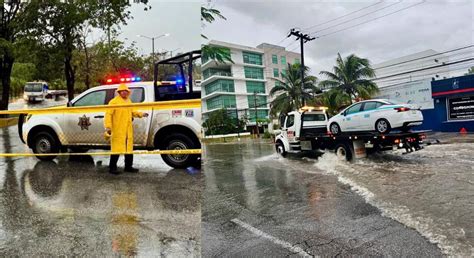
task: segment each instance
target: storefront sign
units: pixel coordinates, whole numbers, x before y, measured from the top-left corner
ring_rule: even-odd
[[[399,85],[386,87],[379,89],[379,94],[378,98],[388,99],[410,104],[415,104],[420,105],[421,109],[433,109],[434,105],[432,97],[431,86],[431,80],[418,80],[420,81],[407,82]]]
[[[455,98],[449,98],[447,99],[448,111],[448,120],[474,120],[474,95],[472,96],[463,97]]]

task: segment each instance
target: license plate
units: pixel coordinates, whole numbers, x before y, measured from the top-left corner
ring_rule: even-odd
[[[300,142],[301,150],[312,150],[312,146],[311,141],[302,141]]]

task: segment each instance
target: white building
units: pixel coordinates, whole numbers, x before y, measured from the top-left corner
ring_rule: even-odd
[[[256,47],[252,47],[211,40],[208,45],[217,46],[223,48],[230,52],[233,63],[228,62],[222,63],[207,59],[203,56],[202,63],[202,79],[201,83],[202,91],[202,109],[205,120],[208,114],[212,112],[223,108],[229,111],[229,115],[241,117],[246,115],[249,120],[248,126],[254,126],[256,119],[269,119],[269,92],[276,82],[276,78],[281,78],[281,74],[286,72],[288,62],[292,63],[299,62],[297,53],[287,51],[282,47],[272,45],[264,43]]]

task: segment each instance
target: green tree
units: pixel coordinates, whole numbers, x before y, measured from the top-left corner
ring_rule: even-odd
[[[230,53],[227,48],[215,46],[207,45],[202,45],[201,49],[204,60],[208,59],[216,61],[222,63],[227,61],[233,63]],[[212,23],[218,18],[226,20],[219,10],[211,8],[207,8],[201,5],[201,21],[204,27],[206,23]],[[206,40],[208,38],[203,34],[200,35]]]
[[[205,129],[207,135],[226,134],[237,132],[238,127],[241,127],[237,123],[236,119],[229,115],[227,110],[221,109],[222,110],[217,110],[210,113],[208,119],[202,124]]]
[[[15,59],[14,51],[16,47],[16,43],[18,36],[19,29],[18,28],[18,22],[22,20],[20,17],[26,5],[23,1],[2,1],[0,9],[0,84],[1,88],[0,103],[0,110],[6,110],[8,106],[10,94],[11,75]]]
[[[309,103],[312,105],[324,106],[328,108],[327,112],[331,115],[335,115],[341,108],[347,106],[351,104],[351,100],[349,96],[345,94],[340,94],[339,90],[332,89],[321,94],[316,97],[313,102]]]
[[[299,108],[303,106],[302,99],[306,101],[311,101],[320,90],[316,85],[318,80],[315,76],[309,76],[309,67],[304,67],[304,84],[301,83],[301,75],[300,64],[288,64],[288,68],[286,73],[282,75],[283,81],[278,81],[279,83],[271,89],[270,94],[271,97],[275,97],[271,103],[271,115],[274,117],[278,117],[282,113],[286,113]]]
[[[69,1],[54,0],[48,1],[32,0],[26,7],[21,18],[21,28],[25,35],[31,39],[37,41],[46,46],[54,46],[62,57],[68,97],[71,100],[74,96],[74,86],[76,79],[76,68],[73,61],[74,53],[81,41],[81,32],[86,24],[94,28],[109,30],[112,24],[125,24],[126,20],[130,18],[130,12],[126,9],[130,6],[129,1],[101,1],[91,0]]]
[[[336,64],[333,68],[333,72],[325,71],[321,71],[320,74],[325,75],[328,79],[322,81],[318,84],[321,88],[334,90],[338,94],[344,94],[349,97],[352,103],[355,99],[360,98],[365,99],[370,98],[379,91],[376,85],[371,79],[375,77],[375,73],[370,64],[369,59],[360,58],[353,54],[350,55],[343,59],[339,53],[337,54]],[[343,97],[339,97],[338,99],[343,99]]]

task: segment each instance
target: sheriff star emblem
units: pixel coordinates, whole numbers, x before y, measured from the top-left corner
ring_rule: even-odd
[[[90,117],[86,117],[86,115],[81,116],[83,117],[79,117],[79,121],[78,124],[81,128],[81,130],[88,130],[89,126],[91,125],[90,121]]]

